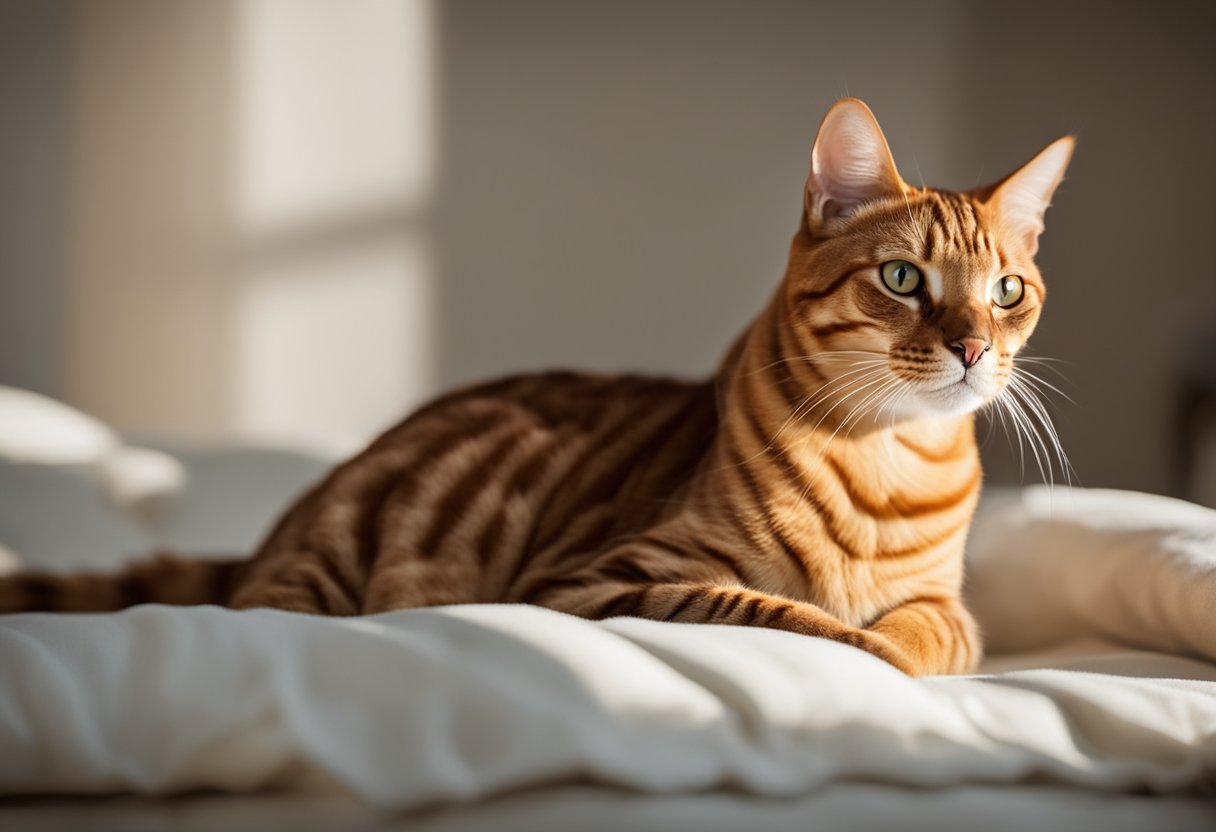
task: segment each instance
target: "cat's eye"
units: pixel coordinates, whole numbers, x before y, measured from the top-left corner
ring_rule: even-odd
[[[1008,275],[999,279],[994,285],[992,291],[992,300],[998,307],[1009,308],[1018,304],[1024,296],[1024,285],[1022,279],[1015,275]]]
[[[881,264],[881,274],[884,284],[893,292],[900,295],[910,295],[919,290],[923,282],[920,270],[914,265],[904,260],[894,260]]]

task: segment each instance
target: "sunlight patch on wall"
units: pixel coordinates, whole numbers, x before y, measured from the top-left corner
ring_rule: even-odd
[[[238,16],[238,131],[235,197],[238,247],[236,271],[233,419],[238,433],[250,439],[333,445],[363,441],[430,393],[431,375],[429,208],[434,167],[433,12],[428,2],[281,0],[243,0]]]
[[[430,303],[428,281],[417,278],[429,272],[426,247],[419,238],[410,238],[357,246],[259,270],[243,291],[237,322],[237,341],[242,344],[240,385],[236,390],[241,425],[248,435],[262,439],[306,444],[322,442],[341,452],[400,417],[421,382],[429,378],[427,314]]]
[[[241,53],[239,191],[241,219],[245,230],[256,233],[377,209],[419,209],[430,195],[433,166],[432,14],[429,3],[389,0],[244,0],[239,17],[239,48]]]

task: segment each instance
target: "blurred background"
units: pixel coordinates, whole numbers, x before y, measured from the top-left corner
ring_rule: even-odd
[[[356,446],[441,389],[475,379],[550,366],[704,375],[778,283],[799,212],[811,143],[820,117],[839,96],[860,96],[875,109],[906,179],[962,189],[1000,178],[1064,132],[1080,138],[1074,163],[1049,215],[1040,260],[1051,295],[1032,352],[1059,359],[1064,379],[1045,374],[1077,402],[1058,407],[1056,424],[1082,484],[1163,492],[1216,505],[1216,277],[1212,264],[1216,184],[1216,5],[1209,2],[650,2],[289,0],[0,0],[0,382],[59,398],[130,433],[212,443],[258,443],[332,450]],[[993,481],[1021,481],[1018,453],[997,433],[984,448]]]

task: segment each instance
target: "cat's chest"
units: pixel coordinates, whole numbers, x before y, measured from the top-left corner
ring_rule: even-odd
[[[879,454],[819,460],[821,467],[810,475],[815,487],[799,499],[778,500],[773,507],[776,518],[801,544],[798,549],[804,565],[805,584],[800,588],[806,599],[852,623],[865,623],[884,610],[919,594],[956,590],[961,581],[963,546],[979,494],[980,472],[977,454],[965,447],[951,455],[938,455],[931,459],[911,451],[884,447]]]

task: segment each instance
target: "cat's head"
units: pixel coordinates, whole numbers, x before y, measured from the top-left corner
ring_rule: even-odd
[[[1037,325],[1046,289],[1033,260],[1050,198],[1063,176],[1073,148],[1072,138],[1057,139],[1014,173],[992,185],[963,193],[909,185],[900,177],[877,121],[863,102],[848,98],[837,103],[825,117],[815,142],[805,194],[805,220],[794,244],[783,293],[790,323],[801,344],[824,356],[838,397],[867,384],[866,391],[887,390],[883,407],[903,416],[968,413],[999,396],[1009,383],[1013,359]]]

